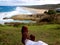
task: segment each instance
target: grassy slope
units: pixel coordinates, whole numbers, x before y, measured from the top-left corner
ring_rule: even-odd
[[[60,26],[56,24],[53,24],[49,25],[38,25],[30,26],[32,25],[28,26],[29,32],[30,34],[34,34],[36,37],[36,41],[39,40],[41,40],[49,44],[50,45],[60,45],[60,29],[59,28]],[[4,26],[0,26],[0,45],[22,45],[21,40],[21,31],[20,33],[21,29],[20,31],[21,27],[21,26],[17,28],[15,27]]]

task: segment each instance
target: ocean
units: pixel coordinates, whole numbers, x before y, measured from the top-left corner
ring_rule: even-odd
[[[16,8],[16,6],[0,6],[0,12],[10,12],[15,10]]]
[[[0,6],[0,24],[4,24],[6,22],[16,22],[14,19],[13,21],[10,19],[4,20],[3,18],[7,17],[8,18],[18,14],[32,14],[32,11],[26,10],[22,7],[18,6]],[[22,21],[17,21],[20,22]],[[25,22],[26,22],[26,21],[25,20]],[[28,21],[27,20],[27,22],[28,22]],[[29,22],[30,22],[30,21],[29,20]]]

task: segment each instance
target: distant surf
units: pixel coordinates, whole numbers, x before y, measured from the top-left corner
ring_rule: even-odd
[[[4,20],[4,19],[2,18],[9,17],[7,18],[14,16],[14,15],[23,14],[32,14],[32,12],[23,8],[24,7],[16,6],[0,6],[0,25],[3,21],[4,24]],[[10,20],[5,20],[5,21],[9,22],[7,21],[12,21]]]
[[[19,14],[32,14],[32,12],[28,10],[26,10],[22,7],[12,6],[0,6],[0,15],[1,19],[3,17],[9,17]]]

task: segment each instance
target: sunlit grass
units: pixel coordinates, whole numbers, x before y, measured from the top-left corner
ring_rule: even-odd
[[[49,44],[50,45],[60,45],[60,25],[56,24],[48,24],[46,25],[29,25],[27,26],[29,31],[29,34],[32,34],[36,36],[36,41],[39,40],[41,40]],[[19,27],[7,26],[0,26],[0,45],[22,45],[21,40],[21,28],[23,25]]]

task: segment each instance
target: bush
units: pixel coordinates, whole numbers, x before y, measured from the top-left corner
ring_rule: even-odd
[[[48,10],[47,14],[51,15],[52,14],[56,14],[56,11],[52,10]]]
[[[46,14],[47,14],[47,11],[43,12]]]

